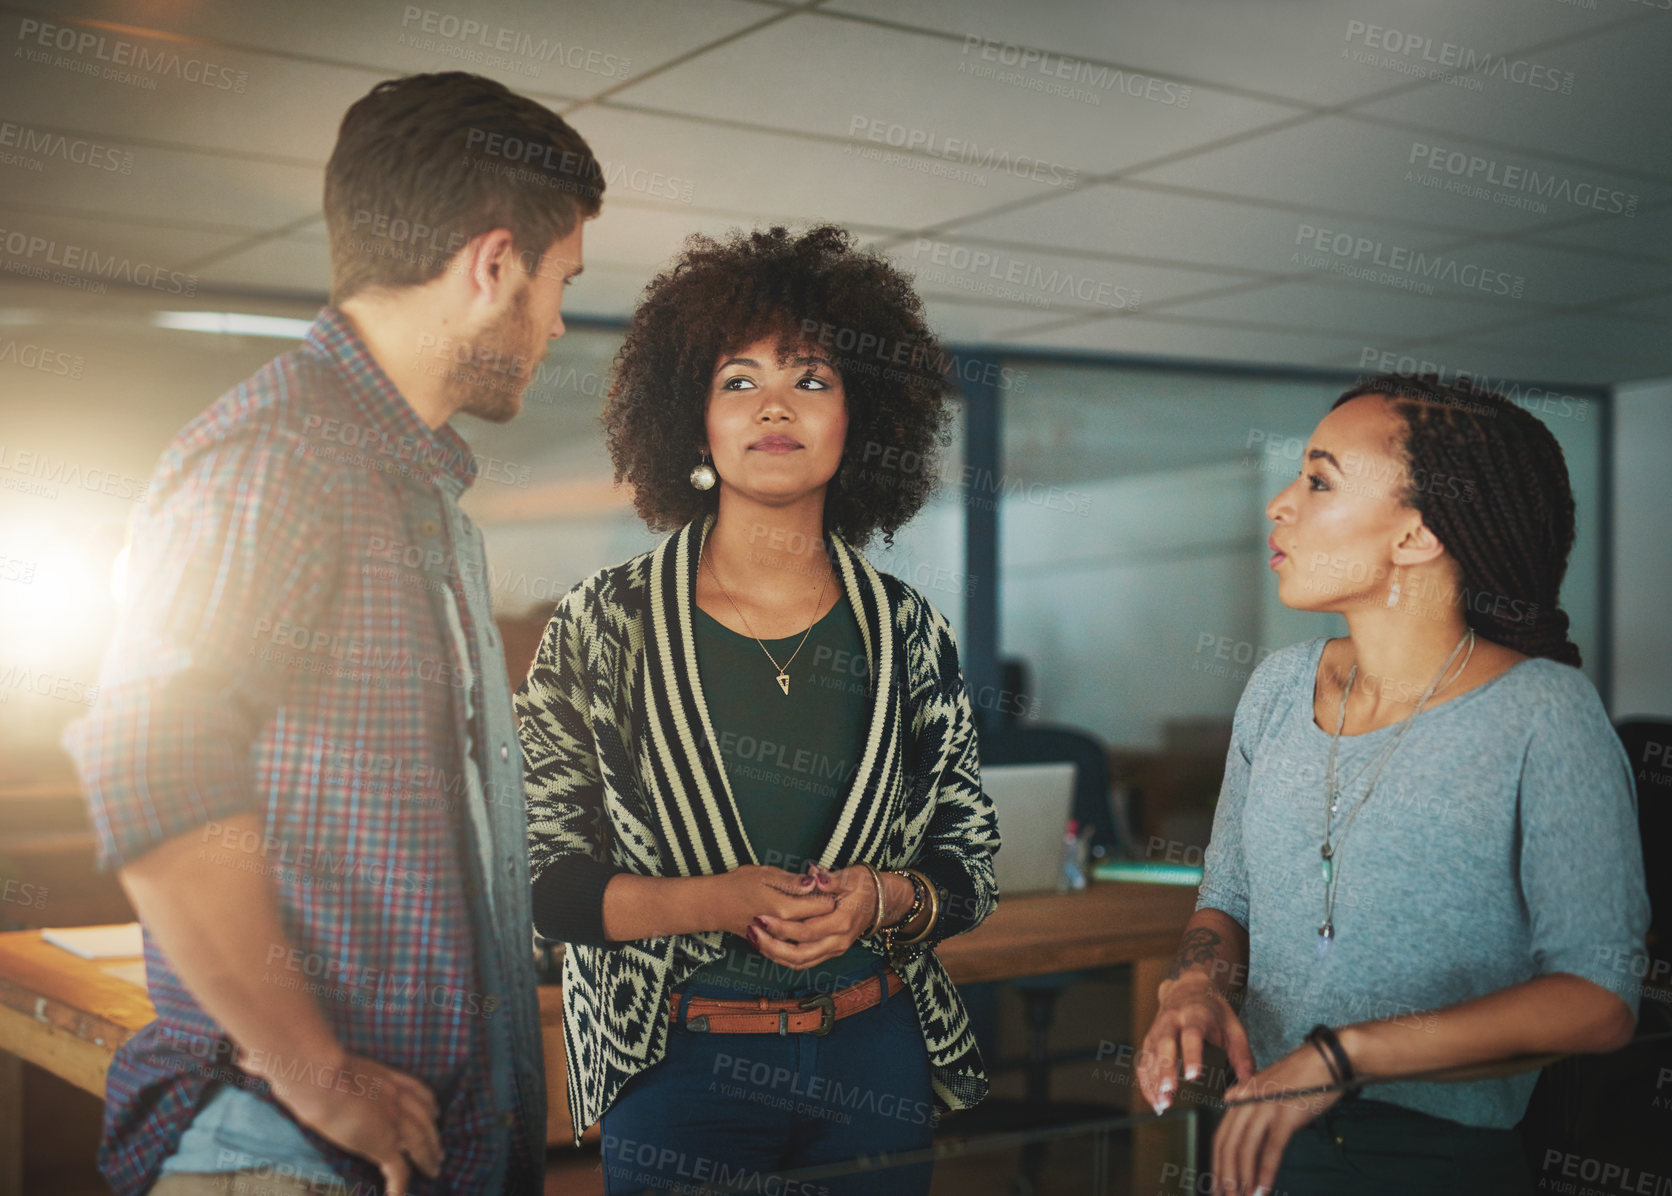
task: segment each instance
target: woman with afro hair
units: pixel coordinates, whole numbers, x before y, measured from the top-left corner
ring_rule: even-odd
[[[931,493],[934,448],[945,440],[946,355],[922,321],[920,301],[899,271],[834,227],[691,238],[684,253],[648,286],[619,354],[604,419],[615,470],[651,530],[671,532],[654,550],[590,577],[560,602],[516,702],[525,761],[536,929],[565,944],[563,1018],[575,1135],[601,1118],[607,1191],[761,1184],[785,1172],[929,1147],[938,1111],[973,1106],[988,1086],[961,999],[933,952],[936,942],[979,924],[995,906],[996,817],[980,786],[976,732],[949,624],[917,591],[871,566],[858,549],[908,522]],[[924,1193],[931,1168],[921,1163],[817,1180],[828,1192]]]
[[[1395,375],[1366,380],[1345,392],[1309,437],[1298,477],[1269,502],[1271,565],[1284,606],[1345,616],[1347,636],[1315,639],[1272,653],[1253,673],[1239,702],[1197,904],[1139,1059],[1141,1089],[1159,1111],[1171,1104],[1179,1079],[1202,1075],[1204,1041],[1224,1049],[1237,1076],[1212,1144],[1215,1192],[1492,1194],[1533,1191],[1516,1131],[1536,1080],[1539,1055],[1616,1051],[1633,1036],[1639,996],[1632,970],[1649,922],[1631,766],[1572,642],[1558,596],[1575,534],[1575,506],[1559,442],[1536,417],[1499,394],[1436,378]]]

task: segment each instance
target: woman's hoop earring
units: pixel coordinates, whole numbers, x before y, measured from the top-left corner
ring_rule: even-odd
[[[702,460],[691,470],[689,476],[690,484],[695,488],[701,491],[711,490],[717,482],[717,474],[708,462],[707,452],[704,452]]]

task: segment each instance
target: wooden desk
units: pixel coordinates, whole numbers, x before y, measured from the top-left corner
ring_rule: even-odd
[[[940,955],[955,983],[972,983],[1125,963],[1133,964],[1133,1043],[1155,1015],[1155,991],[1194,907],[1194,888],[1102,882],[1081,893],[1008,897],[982,926],[941,946]],[[0,1196],[12,1196],[20,1189],[20,1060],[27,1060],[103,1099],[107,1067],[115,1050],[154,1016],[146,991],[103,970],[111,962],[87,961],[43,941],[36,930],[0,935]],[[549,984],[541,987],[540,1005],[549,1094],[548,1144],[571,1142],[564,1083],[560,988]],[[1135,1170],[1151,1188],[1172,1127],[1157,1127],[1137,1135]]]

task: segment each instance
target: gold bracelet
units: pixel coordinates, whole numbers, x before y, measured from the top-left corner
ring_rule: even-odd
[[[928,877],[916,869],[904,870],[918,877],[923,883],[928,892],[930,900],[930,913],[922,929],[910,938],[898,940],[899,945],[914,945],[928,938],[937,924],[940,912],[941,901],[938,889]]]
[[[862,866],[866,868],[870,875],[875,889],[876,907],[875,914],[871,924],[861,937],[869,938],[875,935],[881,926],[884,916],[884,892],[880,874],[870,863],[861,861]]]

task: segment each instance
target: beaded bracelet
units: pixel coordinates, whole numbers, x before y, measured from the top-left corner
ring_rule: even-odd
[[[941,901],[939,891],[925,875],[914,869],[906,869],[895,873],[909,880],[914,887],[914,899],[913,912],[883,932],[885,946],[891,952],[898,946],[911,946],[921,943],[931,935],[939,920]],[[898,937],[899,929],[908,923],[922,907],[921,901],[926,898],[929,905],[930,913],[922,928],[910,938],[902,939]]]
[[[926,887],[919,876],[909,871],[894,871],[890,874],[907,879],[913,888],[913,902],[903,917],[893,924],[883,929],[881,936],[885,952],[892,954],[895,948],[901,941],[899,937],[900,929],[909,923],[923,909],[927,896]]]

